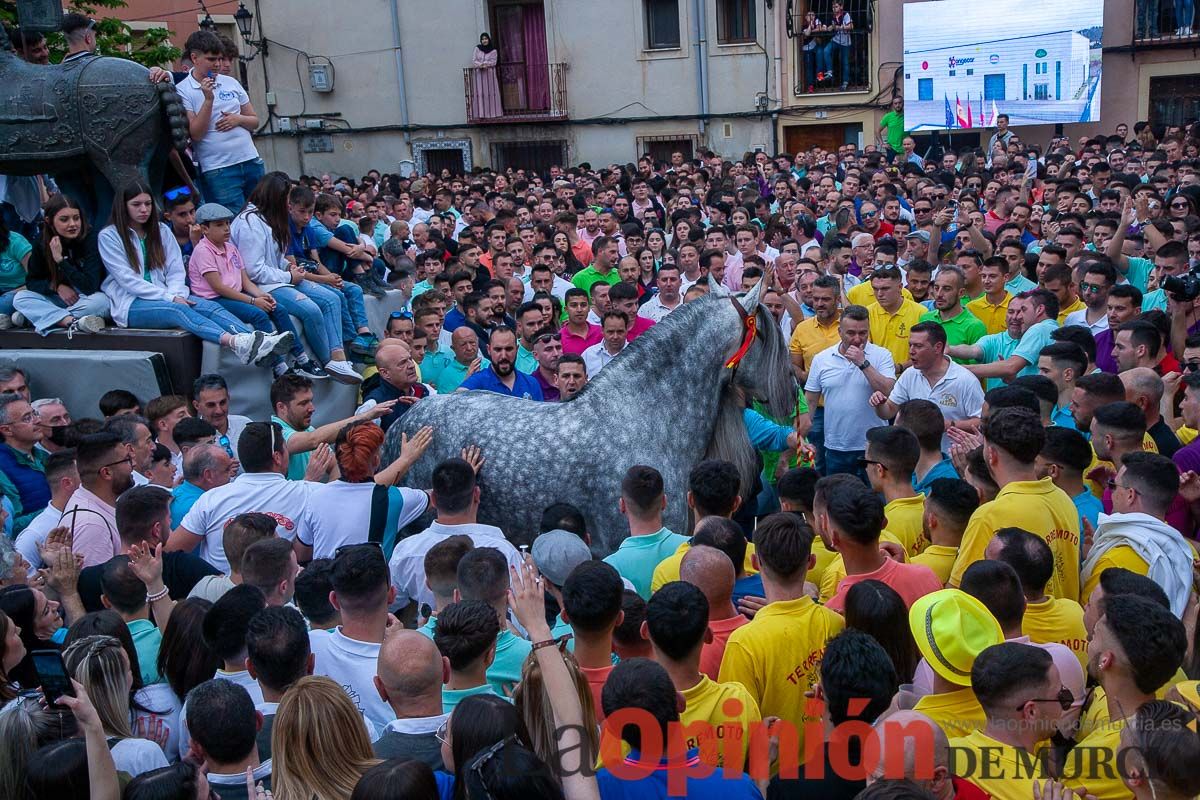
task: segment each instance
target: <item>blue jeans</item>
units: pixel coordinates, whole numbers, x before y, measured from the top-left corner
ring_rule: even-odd
[[[183,329],[204,340],[220,344],[223,334],[249,333],[251,329],[216,303],[193,295],[189,299],[195,304],[190,306],[170,301],[135,298],[132,302],[127,317],[127,327],[140,328]]]
[[[298,355],[297,351],[303,352],[302,346],[298,344],[298,338],[287,314],[280,311],[279,305],[276,306],[276,311],[270,314],[251,304],[222,297],[214,298],[214,301],[235,317],[257,330],[269,335],[278,332],[291,331],[295,340],[291,349],[292,355]],[[283,360],[281,356],[275,355],[268,362],[273,366]],[[287,328],[279,327],[276,317],[283,317],[287,322]]]
[[[849,69],[850,53],[851,47],[848,45],[841,45],[837,44],[831,40],[825,45],[824,50],[826,69],[831,69],[835,54],[839,61],[839,70],[836,75],[837,81],[842,84],[847,84],[850,82]]]
[[[1158,36],[1159,0],[1136,0],[1136,14],[1135,33],[1140,38],[1153,38]]]
[[[341,349],[340,330],[342,311],[341,295],[332,289],[305,280],[297,286],[284,286],[270,291],[283,315],[293,315],[300,320],[307,340],[318,360],[323,364],[329,362],[332,350]]]
[[[25,290],[17,293],[14,303],[16,310],[22,313],[39,334],[46,335],[62,320],[68,316],[79,318],[89,314],[109,318],[110,305],[107,296],[100,292],[89,295],[80,294],[77,301],[69,306],[56,294],[47,296],[33,291]]]
[[[1177,27],[1191,27],[1194,15],[1194,0],[1175,0],[1174,4],[1175,22]]]
[[[14,310],[14,301],[19,290],[14,289],[0,293],[0,314],[4,314],[11,315]]]
[[[350,341],[358,335],[358,328],[368,327],[362,288],[352,281],[345,280],[340,291],[344,299],[342,321],[343,341]]]
[[[855,451],[838,451],[826,448],[825,453],[825,475],[848,474],[858,477],[869,487],[869,482],[865,473],[865,469],[859,464],[859,459],[865,457],[865,450]]]
[[[259,181],[265,175],[265,165],[261,157],[251,160],[201,173],[200,180],[205,202],[219,203],[236,214],[245,206],[247,199]]]

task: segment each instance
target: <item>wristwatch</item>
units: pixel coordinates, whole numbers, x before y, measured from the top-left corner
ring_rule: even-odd
[[[858,367],[860,370],[865,372],[867,369],[871,367],[871,363],[866,358]]]

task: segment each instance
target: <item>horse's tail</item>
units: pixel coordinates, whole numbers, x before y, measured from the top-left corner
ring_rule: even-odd
[[[180,96],[172,83],[167,81],[154,84],[159,93],[166,124],[171,136],[172,142],[175,149],[182,152],[187,148],[190,138],[187,114],[182,104]]]

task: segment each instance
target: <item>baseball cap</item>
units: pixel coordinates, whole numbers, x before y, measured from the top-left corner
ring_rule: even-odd
[[[530,552],[535,564],[542,575],[555,586],[562,586],[575,567],[584,562],[591,560],[591,553],[587,544],[577,535],[561,529],[556,529],[540,534],[534,541]]]
[[[945,680],[960,686],[969,686],[971,682],[971,669],[976,658],[983,650],[1004,641],[1002,629],[990,611],[976,598],[958,589],[943,589],[921,597],[909,609],[909,624],[919,650],[932,669]]]
[[[930,240],[930,235],[928,231],[924,230],[915,230],[906,235],[905,239],[918,239],[927,244]]]
[[[235,215],[221,204],[215,203],[205,203],[196,211],[195,218],[197,224],[205,224],[222,220],[230,220],[234,219]]]

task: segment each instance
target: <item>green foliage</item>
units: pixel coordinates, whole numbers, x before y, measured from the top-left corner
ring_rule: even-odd
[[[135,32],[123,21],[114,17],[102,15],[102,10],[124,8],[127,4],[122,0],[86,0],[66,6],[67,10],[81,13],[97,20],[97,50],[98,54],[127,58],[147,66],[169,66],[181,56],[181,50],[170,43],[171,31],[163,26]],[[60,33],[52,33],[47,36],[52,62],[59,63],[67,50],[65,39]],[[17,25],[16,0],[0,0],[0,21],[13,26]]]

